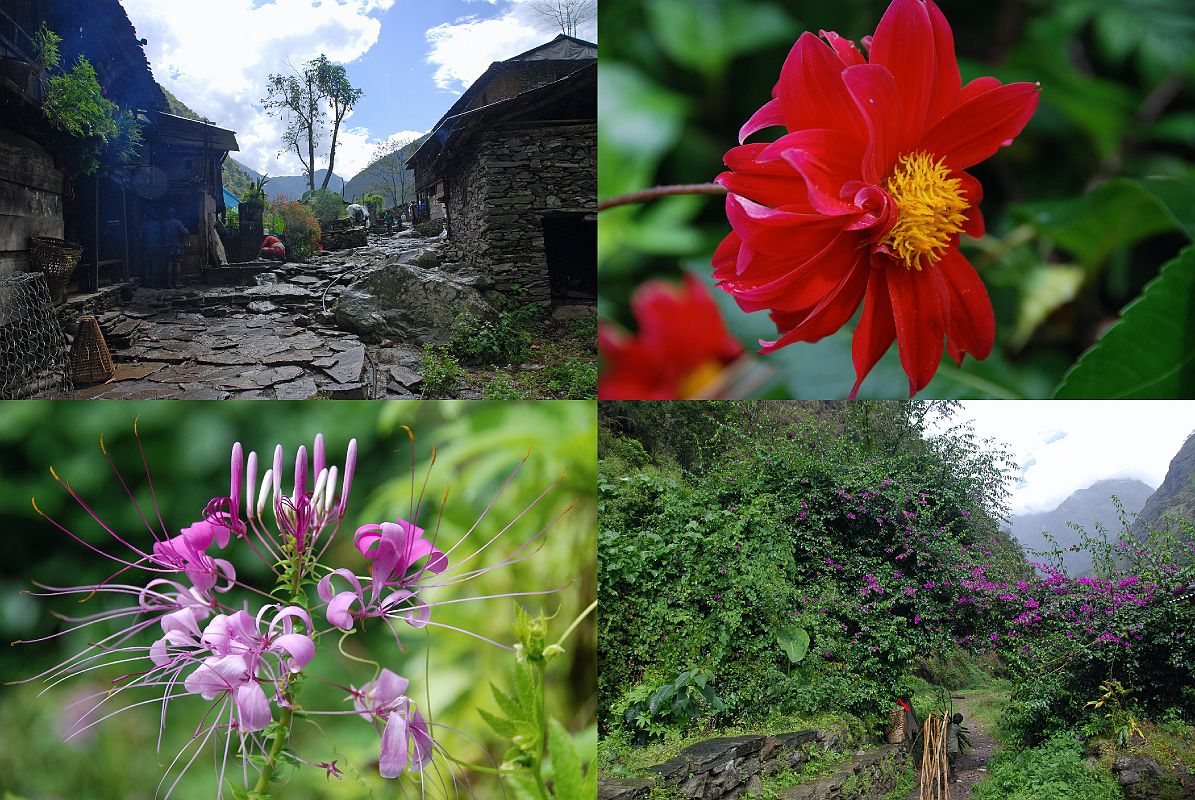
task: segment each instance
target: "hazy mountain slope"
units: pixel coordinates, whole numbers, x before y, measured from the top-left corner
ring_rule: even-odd
[[[1116,496],[1130,514],[1139,511],[1153,492],[1152,488],[1138,480],[1115,479],[1098,482],[1092,486],[1075,492],[1052,511],[1015,517],[1011,519],[1013,537],[1022,545],[1031,561],[1038,560],[1028,551],[1051,549],[1051,545],[1042,532],[1049,532],[1062,548],[1080,544],[1080,535],[1066,524],[1075,523],[1081,526],[1090,534],[1097,534],[1097,525],[1102,525],[1114,537],[1121,531],[1121,524],[1111,497]],[[1064,554],[1063,562],[1071,576],[1081,575],[1091,569],[1091,556],[1085,552],[1069,552]]]
[[[1166,477],[1156,491],[1149,498],[1141,510],[1136,530],[1142,534],[1151,526],[1155,526],[1165,517],[1179,517],[1195,525],[1195,433],[1189,435],[1170,464]]]

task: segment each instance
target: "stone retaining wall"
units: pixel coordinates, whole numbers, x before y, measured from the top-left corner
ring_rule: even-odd
[[[809,730],[772,736],[748,736],[713,739],[690,746],[668,762],[647,768],[648,778],[599,780],[598,800],[645,800],[655,784],[678,786],[680,796],[689,800],[733,800],[761,790],[763,778],[787,768],[798,772],[810,759],[811,744],[823,750],[840,750],[841,741],[838,733]],[[863,800],[880,797],[892,789],[897,771],[909,762],[908,750],[896,745],[886,745],[856,756],[839,766],[833,774],[788,788],[780,796],[789,800]]]

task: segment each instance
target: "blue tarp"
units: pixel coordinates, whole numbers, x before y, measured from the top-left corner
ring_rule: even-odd
[[[239,202],[235,195],[226,188],[224,188],[223,193],[224,199],[224,203],[227,209],[231,210],[239,208]]]

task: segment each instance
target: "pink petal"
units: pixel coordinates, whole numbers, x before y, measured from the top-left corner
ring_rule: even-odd
[[[399,698],[404,696],[409,685],[409,680],[384,667],[376,680],[372,682],[372,695],[375,701],[375,708],[385,707],[394,704]]]
[[[236,692],[236,699],[239,725],[242,730],[251,732],[263,729],[269,725],[272,719],[271,709],[263,689],[255,680],[239,687]]]
[[[381,748],[379,764],[379,773],[386,778],[397,778],[403,773],[408,761],[408,734],[406,721],[399,712],[391,712],[381,739]]]
[[[352,630],[355,623],[350,610],[354,602],[360,601],[360,595],[350,590],[336,595],[329,601],[325,615],[328,622],[345,631]]]
[[[292,672],[299,672],[313,658],[315,651],[315,645],[311,638],[302,634],[291,633],[282,635],[275,640],[271,648],[275,651],[279,649],[284,650],[289,656],[288,668]]]

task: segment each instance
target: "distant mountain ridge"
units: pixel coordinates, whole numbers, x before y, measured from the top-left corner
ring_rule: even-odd
[[[269,199],[273,200],[284,195],[292,199],[299,200],[309,189],[307,175],[297,175],[295,176],[271,176],[265,186],[265,191]],[[327,188],[339,194],[346,183],[344,179],[333,173]],[[326,169],[316,170],[314,183],[316,189],[321,188]]]
[[[1036,560],[1028,550],[1050,550],[1053,546],[1042,533],[1047,531],[1063,549],[1080,544],[1080,535],[1067,524],[1076,523],[1090,534],[1097,534],[1097,526],[1103,526],[1113,537],[1122,531],[1120,519],[1111,498],[1116,496],[1130,515],[1141,511],[1155,491],[1140,480],[1126,479],[1112,479],[1100,481],[1071,495],[1056,508],[1048,512],[1016,516],[1011,519],[1012,535],[1023,546],[1030,561]],[[1091,555],[1085,551],[1063,553],[1063,563],[1070,575],[1079,576],[1090,571],[1092,567]]]
[[[1195,525],[1195,431],[1187,437],[1179,451],[1172,460],[1163,482],[1142,507],[1134,531],[1141,537],[1152,527],[1156,527],[1166,518],[1177,517]]]

